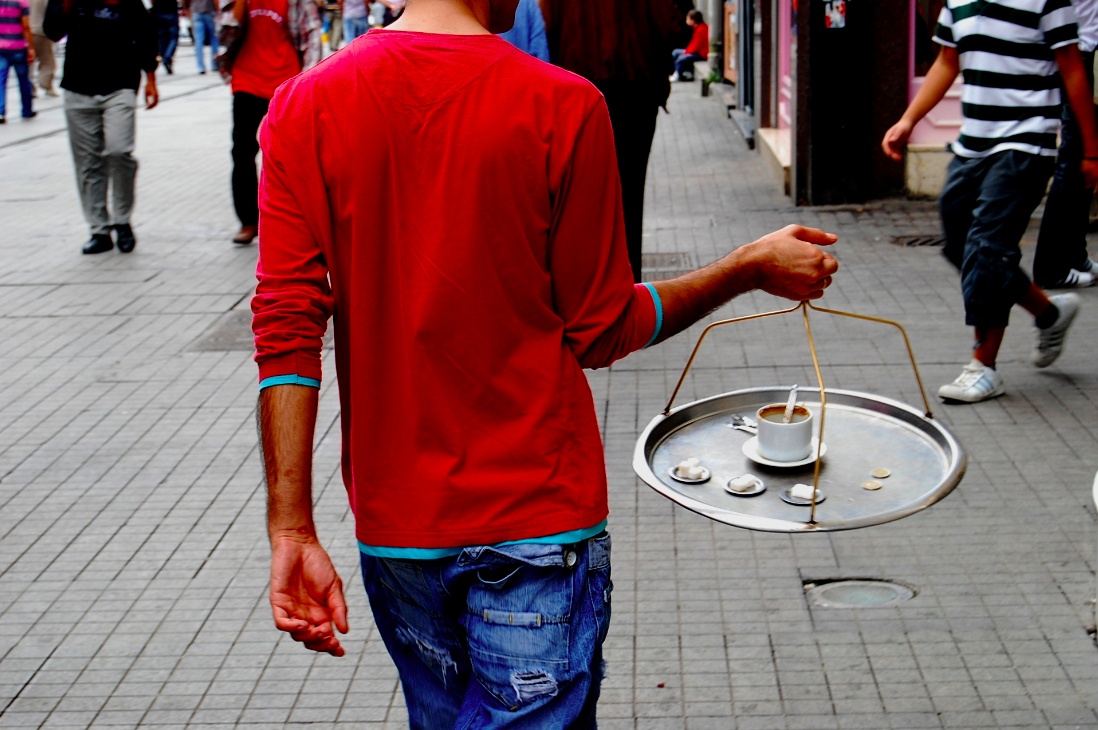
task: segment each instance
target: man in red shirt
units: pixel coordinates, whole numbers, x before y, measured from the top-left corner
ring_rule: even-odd
[[[247,244],[254,240],[258,231],[258,215],[256,157],[259,151],[257,132],[274,92],[279,85],[303,70],[303,55],[296,46],[294,17],[302,12],[316,13],[312,0],[237,0],[233,11],[238,23],[245,29],[244,40],[231,66],[233,101],[232,189],[235,209],[242,227],[233,239],[234,243]],[[319,46],[319,32],[312,42]],[[320,25],[317,17],[316,28]]]
[[[603,97],[588,81],[530,57],[494,35],[512,24],[517,0],[411,0],[397,23],[369,34],[277,90],[260,136],[264,160],[260,199],[259,283],[253,302],[272,553],[271,598],[276,626],[313,651],[344,654],[335,632],[348,630],[342,584],[316,534],[311,507],[311,459],[325,325],[333,314],[343,447],[342,476],[355,517],[363,576],[378,630],[400,672],[412,728],[593,728],[611,593],[605,463],[593,400],[582,369],[601,367],[687,327],[735,295],[757,288],[796,300],[821,297],[838,264],[815,245],[835,242],[830,233],[793,226],[738,249],[711,265],[676,280],[634,285],[627,252],[613,136]]]
[[[675,69],[672,81],[693,81],[694,63],[699,60],[704,60],[708,58],[709,42],[708,25],[704,23],[703,14],[698,10],[692,10],[687,13],[686,24],[693,29],[691,40],[685,49],[675,49],[672,53]]]

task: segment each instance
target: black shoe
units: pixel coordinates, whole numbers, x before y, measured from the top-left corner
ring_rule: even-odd
[[[172,59],[167,59],[163,61],[164,67],[168,75],[172,75],[173,73]]]
[[[6,122],[6,117],[2,116],[0,116],[0,124],[5,124]]]
[[[84,245],[82,250],[83,254],[96,254],[109,251],[114,248],[114,244],[109,234],[93,234],[90,240]]]
[[[117,239],[117,244],[118,248],[121,253],[128,253],[134,250],[136,242],[131,226],[128,224],[117,224],[114,228]]]
[[[22,115],[24,119],[32,119],[36,117],[37,115],[37,111],[33,111],[29,114]]]

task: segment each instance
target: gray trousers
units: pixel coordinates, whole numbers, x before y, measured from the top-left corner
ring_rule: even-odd
[[[36,69],[36,80],[41,89],[48,90],[52,87],[53,80],[56,69],[54,50],[54,42],[42,34],[36,33],[33,36],[35,51],[37,57],[35,65]]]
[[[112,225],[129,223],[134,197],[134,185],[138,164],[134,157],[136,92],[130,89],[123,89],[107,95],[88,96],[64,90],[64,105],[78,189],[85,218],[93,235],[108,233]],[[108,185],[111,193],[110,214],[107,207]]]

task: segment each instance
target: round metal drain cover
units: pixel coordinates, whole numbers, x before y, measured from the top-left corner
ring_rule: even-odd
[[[808,588],[807,593],[810,604],[823,608],[863,608],[888,607],[909,599],[915,595],[914,591],[906,586],[886,581],[870,580],[845,580],[825,583]]]

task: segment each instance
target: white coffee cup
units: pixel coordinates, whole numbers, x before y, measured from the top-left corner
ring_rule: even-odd
[[[757,451],[763,458],[778,462],[794,462],[803,460],[811,455],[814,420],[811,411],[801,405],[795,405],[791,423],[783,423],[785,408],[785,404],[772,404],[761,408],[757,412]]]

